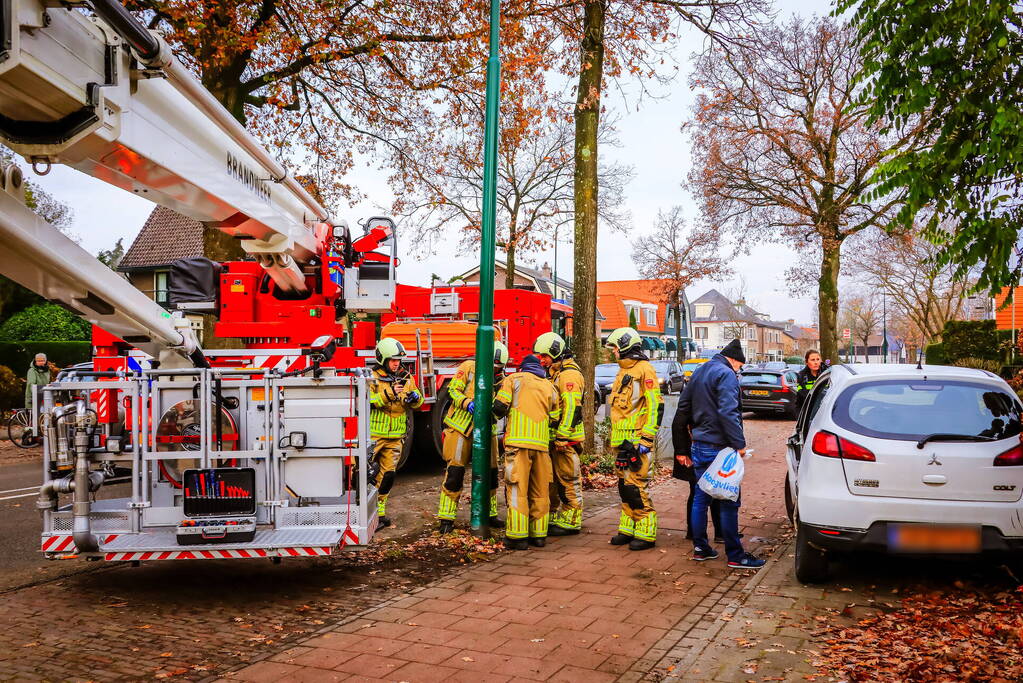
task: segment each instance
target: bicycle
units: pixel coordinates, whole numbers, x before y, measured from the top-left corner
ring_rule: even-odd
[[[35,447],[41,443],[40,439],[34,432],[32,425],[32,418],[31,411],[27,409],[15,409],[6,420],[6,432],[9,440],[17,447],[26,449]]]

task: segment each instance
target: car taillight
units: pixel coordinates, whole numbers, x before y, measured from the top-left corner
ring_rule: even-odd
[[[872,462],[876,461],[874,454],[869,450],[853,442],[826,431],[820,431],[815,434],[811,443],[811,448],[814,453],[825,457],[829,457]]]
[[[998,455],[994,460],[994,466],[1023,466],[1023,444],[1016,446],[1009,450]]]
[[[815,434],[812,440],[811,445],[812,451],[816,454],[828,457],[841,458],[838,441],[838,437],[830,432],[820,431]]]

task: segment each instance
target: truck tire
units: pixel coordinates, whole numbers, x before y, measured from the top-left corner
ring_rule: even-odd
[[[442,444],[443,419],[450,403],[446,384],[438,393],[436,401],[428,412],[420,411],[414,411],[414,430],[408,441],[412,443],[417,457],[420,461],[427,460],[441,459]]]
[[[826,552],[812,546],[809,541],[809,532],[804,525],[800,524],[797,517],[797,529],[794,565],[796,578],[803,584],[812,584],[825,582],[828,577],[828,560]]]

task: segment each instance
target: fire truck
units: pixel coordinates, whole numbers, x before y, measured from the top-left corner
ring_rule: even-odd
[[[249,260],[219,264],[201,259],[176,262],[170,276],[174,313],[151,300],[27,208],[20,167],[0,168],[0,237],[5,247],[0,272],[91,322],[96,328],[94,365],[85,382],[56,382],[41,389],[35,399],[42,442],[42,483],[36,504],[42,515],[41,551],[47,558],[142,562],[151,560],[308,557],[361,548],[372,540],[377,524],[369,432],[368,366],[380,324],[412,350],[406,371],[416,375],[428,398],[427,409],[414,421],[432,444],[446,379],[460,359],[473,355],[467,335],[479,294],[470,287],[430,289],[397,286],[397,228],[388,217],[369,217],[355,230],[331,215],[205,90],[162,41],[114,0],[55,3],[48,0],[0,1],[0,139],[42,175],[58,162],[160,204],[238,239]],[[533,334],[550,329],[551,302],[543,294],[498,293],[502,333],[520,358]],[[203,350],[187,317],[191,312],[215,316],[214,334],[241,340],[237,350]],[[125,496],[96,496],[116,473],[129,479]]]

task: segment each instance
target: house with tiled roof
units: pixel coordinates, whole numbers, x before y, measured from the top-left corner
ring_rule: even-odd
[[[674,307],[668,304],[663,285],[659,280],[638,279],[632,280],[601,281],[597,282],[597,298],[598,306],[605,316],[600,333],[605,336],[618,327],[634,326],[644,340],[645,347],[652,351],[663,351],[667,355],[674,355],[676,351],[676,336],[679,331],[684,344],[691,340],[690,322],[692,318],[692,308],[684,292],[680,318]]]
[[[553,299],[572,305],[573,289],[573,283],[561,277],[555,278],[549,263],[545,262],[538,270],[518,263],[514,266],[514,287],[518,288],[541,292],[552,296]],[[451,282],[472,285],[479,285],[480,271],[479,265],[455,277]],[[507,266],[505,261],[495,260],[495,278],[496,288],[502,289],[506,280]]]
[[[126,274],[132,285],[160,304],[167,306],[169,264],[178,259],[203,256],[204,230],[202,224],[163,206],[157,206],[149,216],[139,233],[118,264],[117,270]]]
[[[772,322],[766,314],[756,311],[741,298],[734,303],[714,288],[692,302],[694,311],[693,324],[694,340],[701,351],[706,352],[720,349],[733,339],[739,339],[748,361],[781,360],[786,356],[786,323]],[[788,348],[792,349],[791,340]]]

